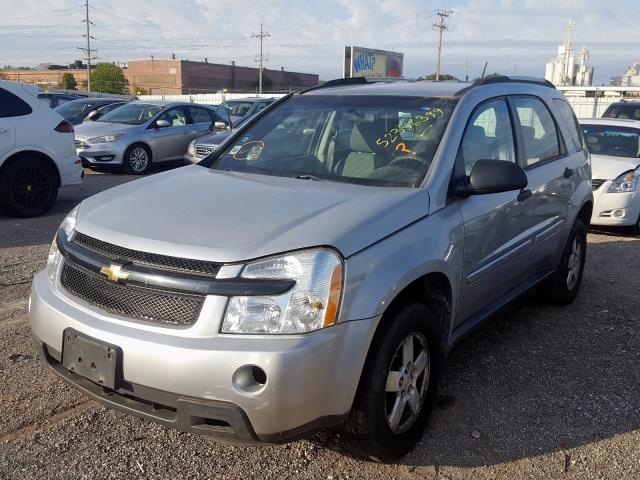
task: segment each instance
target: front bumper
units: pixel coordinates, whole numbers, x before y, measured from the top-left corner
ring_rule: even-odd
[[[58,286],[51,284],[44,271],[34,277],[30,302],[31,327],[48,365],[68,382],[95,399],[126,412],[179,428],[211,435],[223,441],[237,443],[267,442],[276,443],[291,440],[315,428],[340,422],[350,410],[368,349],[378,318],[348,322],[305,335],[292,336],[226,335],[217,333],[226,298],[209,296],[199,319],[192,328],[181,329],[152,326],[107,315],[70,296]],[[126,387],[113,392],[67,371],[60,363],[63,339],[63,330],[72,328],[86,335],[120,347],[123,353],[122,376]],[[266,381],[261,388],[249,391],[241,390],[233,380],[234,373],[247,365],[259,366],[266,374]],[[155,406],[161,406],[162,416],[155,412]]]
[[[639,192],[615,193],[608,193],[607,190],[612,182],[607,180],[599,189],[594,192],[594,206],[591,221],[591,225],[606,226],[632,226],[638,223],[640,216],[640,196]]]
[[[91,166],[122,164],[123,162],[123,156],[127,146],[122,142],[118,141],[118,142],[99,144],[90,144],[83,142],[86,148],[77,148],[76,151],[77,155],[82,159],[82,165],[86,167]]]

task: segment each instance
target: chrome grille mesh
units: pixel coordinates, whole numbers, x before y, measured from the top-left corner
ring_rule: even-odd
[[[205,299],[205,296],[171,292],[130,285],[126,285],[110,282],[100,275],[94,273],[66,259],[63,266],[60,280],[63,287],[72,294],[106,311],[127,317],[172,326],[189,326],[194,324],[197,320]]]
[[[203,158],[208,155],[215,150],[216,147],[209,145],[196,145],[196,151],[195,155],[199,158]]]
[[[90,237],[77,231],[72,241],[111,260],[117,260],[123,262],[131,262],[136,264],[173,272],[215,277],[220,268],[219,264],[212,262],[190,259],[169,256],[138,251],[115,245]]]

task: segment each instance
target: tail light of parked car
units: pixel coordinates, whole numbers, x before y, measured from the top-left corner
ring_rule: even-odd
[[[63,120],[56,126],[54,130],[57,132],[62,133],[74,133],[74,128],[72,124],[66,120]]]

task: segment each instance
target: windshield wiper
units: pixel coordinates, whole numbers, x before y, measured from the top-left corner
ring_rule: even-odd
[[[308,174],[303,174],[295,177],[293,178],[305,180],[322,181],[321,179],[315,176]]]

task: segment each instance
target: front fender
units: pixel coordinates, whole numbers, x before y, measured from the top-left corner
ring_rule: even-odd
[[[346,260],[346,271],[345,292],[342,306],[341,321],[372,318],[383,314],[392,301],[412,282],[429,273],[440,273],[445,275],[450,282],[452,294],[452,314],[454,319],[458,303],[463,262],[463,235],[462,218],[458,205],[454,203],[410,225],[364,250],[353,255]]]

